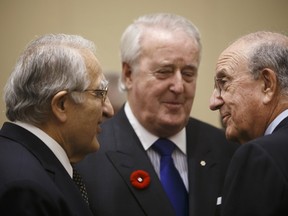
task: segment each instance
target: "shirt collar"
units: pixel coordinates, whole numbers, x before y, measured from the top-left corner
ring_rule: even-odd
[[[288,109],[285,110],[276,117],[270,124],[266,130],[264,135],[268,135],[271,134],[281,121],[285,119],[288,115]]]
[[[73,171],[73,170],[68,157],[66,153],[62,147],[51,137],[49,135],[39,128],[27,123],[16,121],[18,122],[13,122],[17,125],[24,128],[35,135],[36,136],[45,143],[47,147],[51,150],[60,162],[64,167],[68,173],[71,177],[72,179]]]
[[[124,110],[128,119],[134,130],[136,134],[140,140],[145,150],[149,149],[153,144],[159,137],[158,137],[151,133],[146,129],[142,126],[133,113],[130,106],[128,102],[126,102],[125,105]],[[175,143],[176,146],[185,154],[186,154],[186,130],[184,127],[180,132],[171,137],[168,137],[168,139]]]

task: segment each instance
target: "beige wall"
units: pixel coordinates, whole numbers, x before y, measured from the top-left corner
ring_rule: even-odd
[[[215,125],[219,126],[218,112],[213,112],[208,109],[209,99],[213,86],[213,76],[215,63],[220,52],[232,41],[242,35],[257,30],[269,30],[282,32],[288,35],[288,0],[243,0],[239,1],[231,0],[149,0],[142,1],[132,0],[63,0],[0,0],[0,71],[0,87],[2,96],[4,85],[12,69],[19,54],[27,43],[37,35],[48,33],[60,33],[79,34],[95,42],[98,48],[98,56],[105,71],[120,71],[119,52],[118,53],[119,39],[124,28],[135,18],[146,13],[163,12],[170,12],[185,16],[197,25],[202,34],[203,52],[198,81],[196,97],[191,115]],[[5,120],[5,106],[1,98],[0,109],[0,126]]]

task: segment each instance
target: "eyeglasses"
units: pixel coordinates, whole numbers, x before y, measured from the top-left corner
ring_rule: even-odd
[[[221,94],[224,90],[224,85],[226,81],[224,78],[220,78],[214,77],[214,89],[216,90],[218,98],[219,97],[221,97]]]
[[[102,100],[103,104],[104,103],[107,97],[108,89],[108,88],[106,89],[94,89],[96,90],[90,89],[86,89],[85,92],[90,92],[98,98]]]
[[[90,92],[96,97],[101,99],[103,103],[104,103],[107,97],[108,89],[108,81],[106,80],[101,80],[100,84],[100,88],[98,89],[87,89],[83,91],[88,92]]]

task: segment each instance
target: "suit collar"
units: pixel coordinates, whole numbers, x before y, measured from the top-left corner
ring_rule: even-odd
[[[272,133],[276,130],[280,128],[278,127],[282,127],[283,123],[281,125],[281,123],[284,119],[288,117],[288,109],[286,110],[285,110],[276,117],[269,125],[264,134],[267,135]]]
[[[32,133],[36,136],[41,140],[42,140],[45,145],[49,148],[61,163],[65,169],[69,174],[72,179],[73,170],[68,157],[65,151],[62,147],[62,146],[58,144],[55,140],[46,133],[39,128],[34,126],[33,125],[21,122],[14,123],[22,127]]]
[[[44,168],[51,171],[53,170],[55,166],[57,167],[62,166],[61,164],[50,149],[45,145],[45,143],[36,136],[27,130],[15,124],[7,122],[6,121],[1,129],[0,135],[1,135],[13,140],[22,145],[27,149],[37,158]],[[25,137],[25,139],[22,138]]]
[[[158,137],[151,133],[145,128],[142,126],[133,113],[130,106],[128,102],[124,105],[124,111],[127,118],[141,142],[142,145],[145,150],[149,149],[155,142],[160,137]],[[185,155],[186,153],[186,131],[184,127],[180,132],[175,135],[171,137],[165,137],[171,140]]]
[[[288,117],[287,117],[283,119],[278,125],[273,132],[274,132],[282,128],[287,127],[288,127]]]
[[[12,123],[6,122],[3,126],[0,131],[0,135],[14,141],[19,144],[24,146],[29,152],[35,156],[46,171],[48,175],[55,184],[63,194],[66,200],[70,207],[75,213],[75,215],[92,215],[84,200],[82,198],[79,190],[72,180],[71,178],[60,162],[53,153],[40,139],[30,132],[23,128],[19,126]]]

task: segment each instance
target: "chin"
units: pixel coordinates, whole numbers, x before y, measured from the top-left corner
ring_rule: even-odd
[[[235,133],[232,133],[234,132],[230,130],[229,132],[229,128],[228,126],[225,130],[226,139],[233,142],[241,143],[239,139],[239,135]]]
[[[98,151],[100,147],[100,145],[97,139],[95,137],[94,140],[91,142],[90,147],[88,151],[90,151],[87,153],[92,153]]]
[[[98,142],[94,144],[94,151],[98,151],[100,149],[100,145],[98,141],[96,141]]]
[[[226,138],[227,140],[231,140],[235,139],[232,133],[231,134],[231,130],[229,126],[225,126],[225,132]]]

